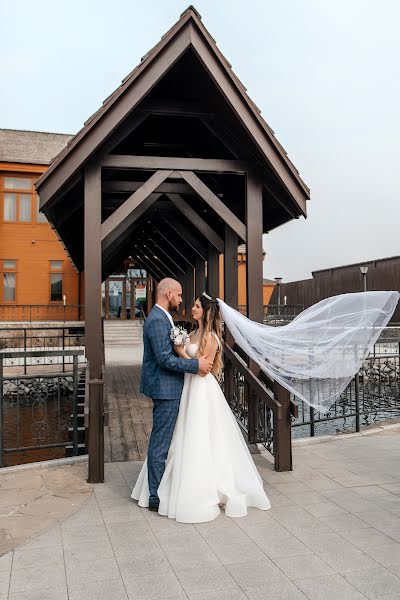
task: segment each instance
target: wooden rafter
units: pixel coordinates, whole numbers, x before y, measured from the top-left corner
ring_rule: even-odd
[[[203,236],[207,238],[220,253],[223,253],[224,249],[224,241],[196,212],[179,194],[166,194],[167,196],[178,210],[196,227]]]
[[[234,214],[210,189],[207,185],[203,183],[193,171],[183,171],[178,171],[182,177],[205,202],[215,211],[226,224],[230,226],[233,231],[244,241],[246,241],[246,227]]]

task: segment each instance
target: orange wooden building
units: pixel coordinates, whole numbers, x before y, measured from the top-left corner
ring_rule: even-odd
[[[59,239],[43,214],[38,212],[38,198],[34,188],[34,183],[47,168],[51,161],[66,145],[70,135],[4,129],[0,131],[0,272],[1,276],[0,295],[0,321],[51,319],[63,305],[79,305],[79,276]],[[65,316],[69,319],[78,318],[75,309]],[[30,305],[30,310],[26,307],[21,305]]]

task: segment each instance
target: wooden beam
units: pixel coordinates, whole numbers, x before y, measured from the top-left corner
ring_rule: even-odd
[[[155,99],[145,99],[141,106],[144,110],[148,111],[152,114],[185,117],[193,117],[202,119],[213,118],[215,117],[215,112],[204,111],[204,106],[202,103],[194,101],[186,102],[180,102],[175,100]]]
[[[92,483],[100,483],[104,481],[104,447],[102,366],[103,360],[103,353],[101,295],[101,264],[102,260],[100,235],[101,229],[101,170],[98,164],[90,163],[85,167],[84,186],[84,224],[85,230],[84,243],[85,277],[85,344],[89,378],[88,384],[89,394],[89,435],[88,452],[89,456],[88,475],[88,481]]]
[[[138,236],[136,241],[138,245],[141,244],[141,246],[144,250],[148,248],[150,252],[160,258],[161,262],[165,265],[170,267],[175,273],[180,272],[183,274],[185,273],[185,269],[174,261],[170,255],[162,248],[151,238],[144,232],[143,232]]]
[[[263,248],[262,244],[263,222],[262,181],[261,171],[251,170],[247,173],[246,184],[246,218],[247,228],[246,251],[246,277],[247,315],[251,320],[262,323],[263,319]],[[248,420],[248,441],[255,449],[257,441],[257,425],[258,411],[256,401],[254,397],[249,403]],[[250,359],[249,366],[256,377],[260,377],[260,366]]]
[[[194,190],[218,215],[224,222],[228,224],[235,233],[244,241],[246,240],[246,227],[232,212],[199,178],[193,171],[179,171],[182,177]]]
[[[195,278],[195,294],[196,298],[200,296],[206,289],[205,265],[205,261],[198,255],[196,255]]]
[[[221,254],[224,250],[224,242],[220,237],[201,217],[179,194],[166,194],[167,196],[178,210],[199,230],[202,235],[208,239]]]
[[[193,306],[194,302],[194,289],[195,275],[194,270],[191,266],[187,266],[185,272],[184,288],[183,293],[184,291],[185,305],[185,314],[186,318],[191,318],[191,310]]]
[[[225,241],[224,264],[224,301],[232,307],[237,310],[238,306],[238,239],[236,234],[231,230],[229,226],[225,224]]]
[[[211,295],[215,297],[219,296],[219,254],[215,248],[210,244],[208,246],[207,275],[207,290]]]
[[[195,266],[195,260],[192,255],[198,256],[195,252],[179,234],[175,232],[177,237],[172,236],[172,240],[171,237],[172,228],[168,228],[168,231],[161,232],[156,225],[152,224],[151,225],[154,231],[159,237],[160,235],[161,240],[165,245],[168,250],[168,252],[175,251],[183,262],[183,263],[187,262],[189,264],[194,268]],[[185,247],[181,248],[183,244]],[[180,248],[178,246],[180,242]]]
[[[235,160],[215,159],[190,158],[172,157],[120,155],[107,155],[101,162],[102,168],[125,169],[156,170],[163,169],[199,171],[215,173],[246,173],[248,168],[248,164],[244,162]]]
[[[168,178],[172,171],[168,170],[165,171],[161,170],[156,172],[114,212],[102,225],[102,242],[116,229],[125,230],[139,217],[138,213],[143,214],[143,208],[141,209],[141,205],[154,191],[164,180]]]
[[[167,265],[160,259],[156,259],[152,254],[149,249],[144,249],[140,247],[135,243],[133,247],[136,254],[140,256],[144,257],[148,264],[162,273],[164,277],[169,277],[176,278],[177,274],[171,267]]]
[[[103,181],[102,191],[108,193],[133,192],[139,189],[143,184],[143,182],[133,181]],[[160,185],[153,191],[163,193],[195,194],[189,184],[177,182],[165,182]]]
[[[196,236],[184,225],[179,221],[175,219],[171,221],[160,215],[161,219],[166,223],[186,241],[188,245],[200,255],[203,259],[207,259],[207,253],[206,246],[202,244]]]

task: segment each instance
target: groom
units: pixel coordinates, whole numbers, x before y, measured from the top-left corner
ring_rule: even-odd
[[[182,301],[182,289],[180,284],[173,279],[167,278],[160,281],[157,290],[157,300],[144,325],[144,349],[140,391],[145,395],[151,398],[153,402],[153,426],[149,442],[148,457],[149,509],[158,512],[159,500],[157,491],[165,469],[165,463],[178,413],[185,372],[204,376],[209,373],[213,365],[204,355],[198,359],[182,359],[174,353],[172,341],[170,337],[171,330],[174,325],[171,312],[178,309]]]

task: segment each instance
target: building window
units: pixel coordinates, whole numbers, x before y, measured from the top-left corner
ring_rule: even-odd
[[[13,193],[4,193],[4,221],[16,221],[17,209],[17,195]]]
[[[31,209],[31,194],[19,194],[19,221],[24,222],[29,222],[32,220]]]
[[[3,302],[16,302],[16,262],[17,261],[13,260],[6,259],[2,261],[2,271],[3,269],[2,278],[2,298]]]
[[[62,270],[63,266],[63,261],[57,260],[50,260],[50,301],[53,302],[62,301],[63,297],[63,274]]]
[[[12,177],[4,177],[4,185],[5,189],[16,190],[31,190],[32,186],[32,178]]]
[[[48,222],[46,216],[42,213],[39,210],[40,199],[38,194],[36,194],[36,222],[39,223],[46,223]]]
[[[59,260],[51,260],[50,263],[50,269],[53,271],[57,271],[62,270],[63,265],[63,261]]]
[[[3,181],[4,185],[3,220],[7,222],[31,222],[32,220],[33,178],[13,177],[4,177]]]

